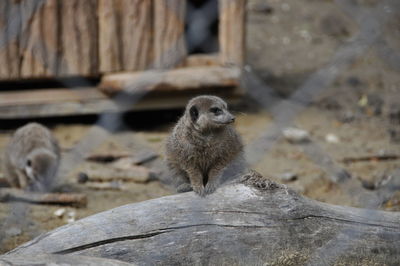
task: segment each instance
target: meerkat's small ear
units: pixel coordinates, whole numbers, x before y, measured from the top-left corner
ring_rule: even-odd
[[[192,106],[189,111],[192,122],[196,122],[198,118],[199,115],[198,110],[196,106]]]

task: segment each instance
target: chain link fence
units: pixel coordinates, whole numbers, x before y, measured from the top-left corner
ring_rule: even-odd
[[[327,62],[313,70],[296,88],[291,88],[291,93],[284,97],[263,78],[250,62],[242,70],[242,85],[246,90],[246,97],[251,99],[270,115],[272,120],[265,131],[259,133],[258,138],[246,145],[246,157],[250,166],[254,166],[282,140],[282,132],[285,128],[294,127],[296,118],[305,110],[316,103],[333,85],[338,78],[352,67],[354,63],[372,50],[376,52],[384,67],[400,71],[400,50],[388,43],[385,27],[390,20],[400,17],[400,2],[395,0],[377,1],[372,5],[367,1],[345,0],[336,0],[329,3],[334,8],[338,8],[351,19],[358,29],[356,34],[340,44]],[[400,185],[400,168],[389,174],[382,189],[372,191],[363,187],[361,182],[328,152],[313,137],[309,142],[298,145],[300,152],[306,155],[315,165],[326,173],[326,177],[344,193],[357,200],[358,206],[370,209],[380,208],[396,191]],[[189,53],[213,53],[218,51],[218,8],[217,1],[188,1],[185,38]],[[98,116],[98,120],[82,139],[69,151],[63,155],[59,176],[66,176],[85,159],[88,154],[117,132],[126,127],[122,118],[124,112],[104,112]],[[308,264],[319,265],[321,260],[328,264],[332,264],[337,256],[346,251],[357,237],[346,231],[347,241],[344,245],[341,234],[317,250]],[[10,12],[7,25],[0,34],[0,49],[15,38],[20,36],[30,16],[18,17]],[[140,101],[149,91],[144,88],[131,88],[114,96],[112,100],[117,108],[123,111]],[[7,225],[15,223],[30,223],[26,218],[30,206],[22,203],[11,203],[10,214],[2,224],[0,231],[0,245]],[[248,1],[248,11],[269,14],[273,11],[268,1]],[[392,124],[387,126],[392,128],[395,135],[400,118],[393,114]],[[40,9],[44,1],[34,1],[32,13]],[[84,85],[92,83],[81,77],[80,83]],[[64,87],[72,87],[63,79],[59,79]],[[283,9],[290,8],[291,1],[287,1],[286,5]],[[248,16],[247,27],[251,27]],[[259,36],[259,38],[270,38],[270,36]],[[265,50],[266,54],[275,52]],[[149,149],[141,143],[143,149]],[[286,58],[282,58],[283,64]],[[312,1],[308,1],[311,6]]]

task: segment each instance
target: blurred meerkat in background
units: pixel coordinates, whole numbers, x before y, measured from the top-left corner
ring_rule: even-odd
[[[168,137],[166,145],[166,160],[176,182],[178,187],[178,192],[183,192],[193,190],[198,194],[202,196],[214,192],[219,185],[244,173],[246,166],[243,154],[243,146],[241,138],[232,125],[235,118],[228,110],[226,102],[220,98],[215,96],[206,95],[196,97],[190,100],[186,107],[184,114],[177,123],[173,130],[172,134]]]
[[[60,150],[58,142],[47,128],[37,123],[30,123],[17,129],[6,147],[4,155],[3,165],[5,176],[11,186],[23,189],[42,191],[46,191],[50,189],[56,176],[60,160]]]

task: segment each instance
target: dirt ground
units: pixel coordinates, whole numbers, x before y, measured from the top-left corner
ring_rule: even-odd
[[[337,78],[316,97],[316,102],[297,115],[293,125],[308,132],[313,142],[356,179],[371,184],[379,183],[400,166],[400,159],[363,161],[346,164],[341,161],[345,158],[389,154],[400,155],[400,143],[395,135],[400,126],[400,110],[396,109],[400,98],[400,76],[397,69],[382,58],[375,48],[371,47],[346,68],[340,70]],[[290,0],[284,1],[272,0],[266,1],[249,0],[247,24],[247,61],[257,75],[282,96],[289,96],[321,67],[328,63],[337,50],[355,37],[360,30],[359,25],[340,7],[330,0]],[[0,203],[1,236],[0,249],[1,254],[40,234],[65,224],[73,211],[76,219],[126,204],[174,194],[173,187],[156,180],[145,183],[130,183],[121,191],[92,190],[76,182],[76,175],[88,167],[96,167],[94,163],[83,162],[72,169],[66,178],[72,189],[86,194],[88,198],[88,207],[79,208],[43,205],[29,205],[18,203]],[[314,199],[334,204],[357,206],[339,186],[330,180],[329,176],[324,170],[302,151],[301,145],[291,143],[281,137],[252,168],[278,182],[283,182],[301,194]],[[138,147],[148,147],[160,154],[159,161],[163,159],[164,140],[177,117],[175,112],[161,124],[157,124],[150,129],[128,130],[114,134],[95,151],[118,151],[139,152]],[[237,115],[236,126],[243,137],[245,144],[250,144],[269,128],[273,120],[271,114],[259,108],[238,107],[233,111]],[[89,130],[91,124],[73,123],[65,124],[61,118],[59,123],[51,127],[65,154],[73,148]],[[394,48],[400,39],[399,13],[385,25],[383,33],[392,32],[386,41]],[[400,211],[400,193],[398,193],[387,203],[379,208],[391,211]],[[13,129],[0,131],[0,153],[4,147]],[[374,8],[378,1],[360,1],[353,1],[366,10]],[[63,207],[67,211],[63,217],[56,217],[53,212]],[[281,175],[297,176],[294,181],[283,181]]]

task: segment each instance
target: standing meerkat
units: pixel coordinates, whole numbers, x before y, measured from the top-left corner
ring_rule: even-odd
[[[24,189],[45,190],[49,188],[56,175],[58,169],[60,158],[60,149],[57,141],[47,128],[37,123],[30,123],[16,130],[5,150],[4,159],[4,171],[7,179],[11,186]]]
[[[220,98],[215,96],[204,95],[196,97],[190,100],[186,107],[184,114],[177,123],[173,130],[172,134],[168,137],[166,145],[166,157],[167,163],[174,176],[178,186],[178,192],[183,192],[192,190],[202,196],[212,193],[222,183],[242,173],[245,169],[245,164],[243,156],[243,146],[241,138],[232,125],[235,118],[228,110],[226,102]]]

